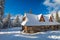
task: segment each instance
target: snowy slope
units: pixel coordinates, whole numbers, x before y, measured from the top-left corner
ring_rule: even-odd
[[[42,32],[31,34],[27,34],[20,31],[22,29],[20,27],[16,27],[14,28],[2,29],[0,31],[0,40],[60,40],[60,31],[52,31]]]

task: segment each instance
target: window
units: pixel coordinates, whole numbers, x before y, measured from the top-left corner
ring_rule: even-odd
[[[21,20],[25,21],[26,19],[26,17],[22,17],[24,18]]]
[[[45,22],[45,20],[42,14],[39,21],[41,22]]]
[[[51,15],[49,21],[49,22],[53,22]]]

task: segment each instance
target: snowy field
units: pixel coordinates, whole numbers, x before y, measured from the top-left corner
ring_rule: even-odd
[[[0,31],[0,40],[60,40],[60,31],[52,31],[42,32],[31,34],[27,34],[20,31],[22,29],[20,27],[16,27],[14,28],[2,29]]]

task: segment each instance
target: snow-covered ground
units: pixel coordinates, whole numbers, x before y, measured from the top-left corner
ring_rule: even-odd
[[[3,29],[0,30],[0,40],[60,40],[60,31],[53,31],[41,32],[36,33],[32,34],[27,34],[20,31],[21,29],[21,27],[17,27],[13,28]]]

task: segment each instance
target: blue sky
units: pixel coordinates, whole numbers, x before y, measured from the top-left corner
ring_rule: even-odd
[[[48,10],[46,5],[42,4],[47,0],[6,0],[5,3],[5,10],[4,11],[6,16],[7,13],[11,13],[13,15],[20,14],[24,14],[24,12],[29,12],[30,8],[32,9],[33,14],[41,14],[39,13],[45,14],[49,13],[49,10]]]

